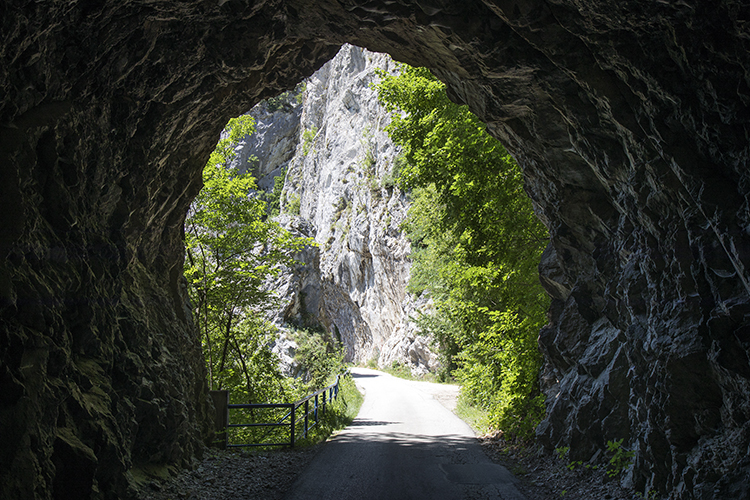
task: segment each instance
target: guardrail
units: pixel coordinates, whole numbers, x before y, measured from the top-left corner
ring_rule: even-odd
[[[271,446],[285,446],[294,447],[296,439],[296,428],[300,423],[304,423],[302,430],[303,436],[307,437],[308,432],[318,424],[321,416],[325,414],[326,405],[337,399],[341,375],[349,374],[348,370],[343,374],[337,375],[336,382],[305,397],[293,403],[239,404],[228,404],[229,391],[210,391],[216,410],[216,432],[218,436],[223,436],[223,442],[218,441],[219,448]],[[228,428],[251,427],[255,428],[264,427],[272,428],[277,427],[289,427],[289,442],[271,442],[234,444],[228,442]],[[236,409],[269,409],[272,408],[284,408],[288,410],[284,416],[274,422],[230,423],[229,410]],[[302,419],[297,418],[298,409],[304,407]],[[313,402],[311,409],[309,404]]]

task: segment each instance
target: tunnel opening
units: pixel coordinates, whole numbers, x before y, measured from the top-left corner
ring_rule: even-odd
[[[449,101],[442,85],[428,71],[395,64],[388,56],[345,45],[331,61],[293,90],[259,104],[242,118],[254,119],[253,133],[237,132],[238,122],[231,120],[203,174],[205,186],[186,219],[188,289],[202,340],[212,390],[231,388],[231,403],[277,403],[282,394],[269,394],[265,385],[274,378],[253,371],[265,363],[249,355],[266,344],[282,359],[282,373],[295,378],[298,385],[316,378],[314,390],[330,382],[309,359],[338,372],[338,346],[344,347],[344,360],[413,375],[461,380],[467,405],[490,410],[486,419],[510,437],[530,438],[543,413],[538,377],[542,359],[536,343],[549,304],[536,271],[547,237],[527,198],[518,166],[469,111]],[[269,242],[245,239],[238,226],[254,227],[269,222],[308,240],[288,249],[296,261],[284,261],[281,274],[260,278],[268,267],[253,247],[271,255],[284,250],[285,242],[271,234]],[[226,203],[222,196],[238,178],[216,180],[214,154],[233,174],[247,169],[259,180],[248,198]],[[211,291],[204,283],[216,281],[206,266],[235,277],[237,293],[226,293],[218,282]],[[264,311],[265,289],[279,294],[280,302]],[[274,208],[272,220],[254,204],[263,200]],[[243,265],[259,272],[248,272],[242,282]],[[218,226],[206,213],[215,210]],[[427,155],[438,159],[419,163]],[[241,206],[252,216],[242,217]],[[426,125],[420,117],[433,116]],[[231,367],[231,380],[223,375]]]
[[[210,415],[197,341],[182,288],[182,219],[199,186],[199,175],[225,121],[310,74],[346,42],[392,54],[396,59],[435,70],[455,100],[467,103],[524,167],[530,193],[551,232],[551,245],[542,260],[542,276],[552,297],[549,326],[541,333],[550,414],[536,432],[546,449],[570,446],[571,458],[584,459],[611,439],[626,439],[636,455],[622,482],[646,494],[651,491],[674,498],[719,498],[747,492],[748,401],[747,280],[747,89],[746,8],[735,4],[610,2],[531,2],[522,6],[476,1],[453,6],[438,2],[391,3],[323,2],[312,8],[293,1],[246,4],[232,0],[214,5],[170,6],[106,3],[98,10],[83,2],[43,9],[30,1],[3,6],[0,151],[3,161],[0,203],[6,208],[0,226],[0,318],[2,322],[2,425],[13,438],[1,454],[3,497],[53,496],[58,457],[75,456],[96,469],[91,485],[111,497],[131,497],[134,463],[189,464],[210,434]]]

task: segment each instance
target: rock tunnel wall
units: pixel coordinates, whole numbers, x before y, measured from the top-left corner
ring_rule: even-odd
[[[552,235],[541,266],[543,283],[553,298],[549,324],[539,335],[546,362],[543,378],[550,413],[537,432],[546,447],[570,446],[570,459],[590,459],[611,439],[622,439],[637,455],[624,481],[644,492],[652,488],[672,498],[741,498],[750,489],[750,370],[748,173],[750,8],[740,1],[643,2],[634,0],[466,1],[267,1],[222,0],[186,3],[157,0],[47,3],[16,0],[0,4],[0,422],[4,443],[0,450],[0,496],[10,498],[115,498],[132,496],[138,475],[158,464],[188,465],[211,436],[199,342],[189,320],[181,280],[181,227],[186,208],[199,188],[201,169],[225,122],[264,98],[291,87],[330,58],[344,41],[391,54],[395,59],[431,67],[448,84],[452,97],[469,105],[523,165],[529,193]]]

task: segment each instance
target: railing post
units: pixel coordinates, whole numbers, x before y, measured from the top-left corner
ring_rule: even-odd
[[[304,419],[304,435],[305,439],[307,437],[308,425],[309,402],[309,401],[310,400],[305,400],[305,404],[304,411],[305,412]]]
[[[228,444],[228,436],[227,432],[228,418],[228,390],[214,390],[209,392],[215,407],[215,411],[214,420],[215,424],[214,428],[216,435],[214,443],[219,449],[226,449]]]
[[[319,405],[318,394],[316,394],[315,397],[315,408],[314,406],[315,412],[315,419],[316,425],[318,422],[318,409]]]
[[[290,435],[290,447],[293,448],[295,443],[295,435],[296,413],[296,408],[295,403],[291,403],[291,412]]]
[[[324,390],[322,394],[322,412],[323,416],[325,415],[326,407],[326,392],[328,392]]]

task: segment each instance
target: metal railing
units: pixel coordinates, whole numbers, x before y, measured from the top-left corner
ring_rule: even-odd
[[[296,429],[299,424],[303,423],[302,429],[303,437],[307,437],[308,431],[315,427],[325,413],[326,405],[337,399],[341,376],[348,374],[348,370],[343,374],[338,374],[334,383],[307,396],[293,403],[239,404],[228,404],[228,391],[210,391],[216,408],[216,431],[218,436],[223,436],[223,442],[217,442],[220,448],[234,447],[283,446],[294,447],[296,439]],[[228,442],[228,428],[262,428],[289,427],[289,442],[279,442],[243,443],[239,444]],[[246,409],[287,409],[287,411],[281,418],[271,422],[235,423],[230,423],[229,410]],[[304,408],[301,420],[297,418],[298,408]]]

